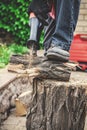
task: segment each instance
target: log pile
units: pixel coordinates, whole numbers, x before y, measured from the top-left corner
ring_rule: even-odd
[[[10,65],[8,69],[8,71],[19,73],[27,73],[29,76],[30,77],[49,79],[55,79],[59,81],[61,80],[62,81],[69,81],[71,72],[73,69],[75,72],[77,65],[78,67],[78,63],[68,62],[64,62],[64,63],[62,62],[49,60],[45,57],[35,57],[29,56],[26,58],[25,59],[27,60],[23,60],[24,57],[18,56],[18,59],[17,56],[12,56],[10,60],[11,64],[12,63],[16,62],[14,63],[16,64],[20,63],[20,66],[22,66],[21,69],[14,68],[16,67],[12,64],[12,66]]]
[[[11,109],[16,107],[16,99],[20,99],[21,102],[21,98],[24,99],[23,102],[28,108],[29,106],[30,94],[28,93],[26,97],[25,95],[25,99],[23,93],[26,93],[28,90],[28,92],[32,92],[32,85],[28,76],[24,76],[23,78],[23,74],[22,76],[18,77],[17,76],[15,80],[10,82],[4,89],[0,90],[0,120],[3,121],[8,118]],[[16,112],[17,112],[16,110],[14,114],[17,115]],[[25,113],[20,114],[22,115]]]

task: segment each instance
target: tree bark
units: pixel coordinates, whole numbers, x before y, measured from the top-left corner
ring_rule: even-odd
[[[44,80],[34,79],[33,84],[33,97],[32,101],[31,106],[28,111],[26,123],[27,130],[84,130],[85,121],[86,113],[86,91],[83,84],[79,84],[73,81],[73,83],[71,82],[62,82],[51,80]]]

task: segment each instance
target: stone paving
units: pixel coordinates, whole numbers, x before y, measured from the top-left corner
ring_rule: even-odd
[[[17,74],[16,73],[12,73],[8,72],[7,67],[4,69],[0,69],[0,89],[4,88],[6,84],[7,84],[13,80],[14,79],[15,79]]]
[[[25,116],[23,117],[17,117],[13,115],[10,115],[7,120],[4,121],[0,128],[0,130],[26,130],[26,117]]]
[[[0,129],[1,130],[26,130],[26,117],[25,116],[23,117],[17,117],[13,115],[10,115],[7,120],[3,123],[1,128]],[[87,130],[87,119],[86,117],[85,129],[83,130]]]

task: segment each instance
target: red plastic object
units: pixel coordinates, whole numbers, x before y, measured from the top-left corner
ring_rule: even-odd
[[[79,34],[75,35],[70,48],[70,60],[77,62],[79,62],[80,67],[81,65],[82,70],[86,70],[87,68],[87,34]]]

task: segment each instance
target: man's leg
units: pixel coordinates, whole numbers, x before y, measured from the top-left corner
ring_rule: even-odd
[[[52,36],[55,30],[55,19],[53,19],[50,15],[48,18],[48,24],[49,22],[48,26],[45,26],[44,29],[44,43],[43,41],[45,53],[43,54],[46,55],[47,54],[47,50],[51,47],[50,46],[52,40]]]
[[[55,53],[57,54],[58,51],[58,58],[61,59],[62,59],[63,56],[63,59],[65,55],[65,60],[68,60],[69,58],[69,53],[66,51],[69,51],[71,43],[73,38],[73,34],[75,29],[78,17],[79,8],[80,4],[80,0],[57,0],[55,1],[56,15],[56,25],[54,33],[52,36],[52,39],[51,46],[54,47],[48,50],[48,55],[47,53],[48,58],[52,58],[55,56],[55,54],[52,53]],[[54,56],[52,57],[51,54],[52,54]]]
[[[73,21],[74,19],[73,24],[73,28],[75,32],[75,30],[78,18],[80,5],[81,0],[74,0],[74,16]]]

